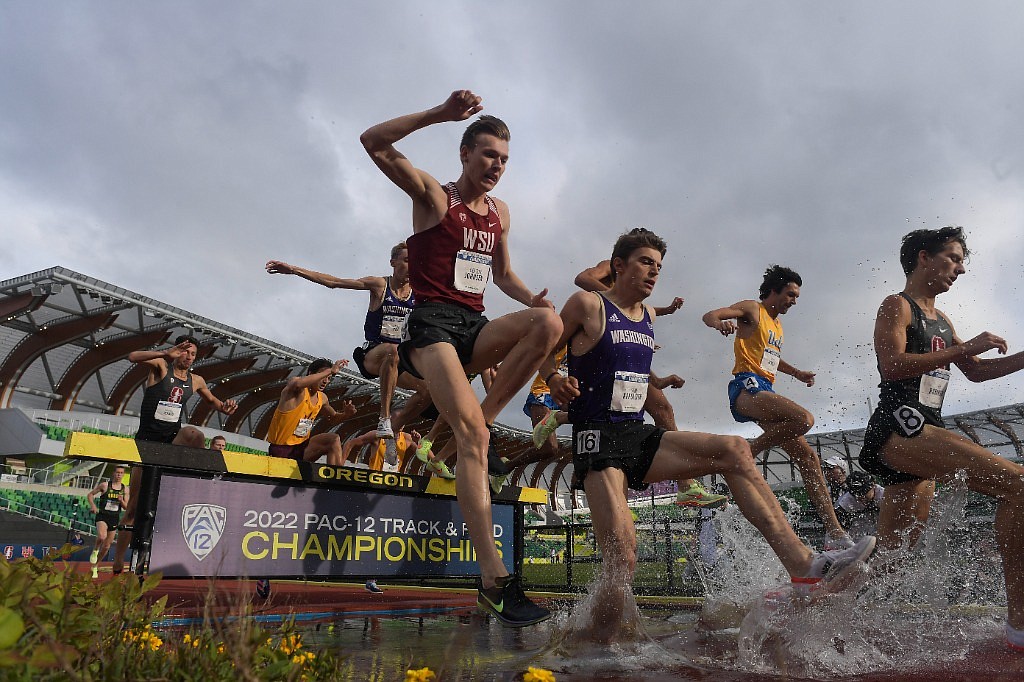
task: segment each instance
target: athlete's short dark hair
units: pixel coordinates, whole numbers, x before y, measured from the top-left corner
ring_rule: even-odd
[[[962,227],[958,226],[948,226],[938,229],[921,229],[913,231],[903,236],[900,252],[900,263],[906,275],[910,275],[916,267],[918,255],[922,250],[933,256],[943,250],[950,241],[957,241],[962,246],[965,260],[970,254]]]
[[[766,269],[759,291],[760,300],[764,300],[772,293],[776,293],[780,292],[790,283],[794,283],[798,286],[802,286],[802,280],[799,274],[789,268],[774,264]]]
[[[210,439],[212,444],[213,440],[214,441],[218,440],[223,441],[226,443],[226,439],[227,438],[222,435],[215,435]]]
[[[615,281],[616,275],[613,263],[615,258],[626,260],[635,251],[640,248],[650,248],[658,251],[663,258],[667,251],[667,243],[660,237],[646,228],[638,227],[620,235],[615,244],[611,256],[611,280]]]
[[[390,259],[392,260],[396,259],[399,253],[403,250],[407,250],[407,243],[404,241],[392,247],[390,254]]]
[[[177,337],[174,341],[175,346],[179,345],[185,342],[188,342],[194,345],[198,348],[199,344],[196,338],[188,334],[182,334]]]
[[[335,364],[330,359],[320,358],[310,362],[307,368],[307,375],[315,374]]]
[[[489,134],[506,141],[510,141],[510,132],[506,124],[500,119],[496,117],[488,115],[481,115],[466,128],[460,143],[460,147],[466,147],[472,150],[476,145],[476,139],[479,134]]]

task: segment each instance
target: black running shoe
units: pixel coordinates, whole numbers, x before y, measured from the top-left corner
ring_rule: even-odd
[[[488,472],[490,476],[506,476],[511,472],[505,461],[498,453],[494,445],[494,435],[493,430],[489,429],[490,433],[487,456],[488,466]]]
[[[524,627],[536,624],[547,619],[552,615],[549,610],[534,603],[523,593],[518,576],[509,576],[498,579],[498,584],[501,588],[501,594],[496,603],[487,596],[478,578],[478,607],[481,611],[491,614],[507,627]]]
[[[271,591],[271,586],[270,579],[259,579],[256,584],[256,593],[260,598],[265,599],[269,598]]]

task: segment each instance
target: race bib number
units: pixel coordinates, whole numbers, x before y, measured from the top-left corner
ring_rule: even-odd
[[[905,436],[910,437],[917,435],[922,430],[925,423],[923,415],[916,409],[905,405],[901,405],[892,413]]]
[[[108,512],[120,512],[120,504],[118,500],[112,500],[108,499],[105,503],[104,510]]]
[[[615,376],[610,406],[611,411],[626,413],[635,413],[641,411],[646,400],[649,380],[649,374],[643,374],[632,372],[616,371]]]
[[[314,422],[312,419],[300,419],[293,433],[293,436],[301,438],[307,437],[310,433]]]
[[[597,430],[580,431],[576,435],[576,454],[598,454],[600,450],[601,431]]]
[[[774,376],[777,372],[781,359],[781,355],[779,351],[770,347],[766,347],[763,352],[760,368],[769,374]]]
[[[401,339],[406,316],[385,315],[382,322],[381,333],[381,337],[392,339]]]
[[[154,413],[155,420],[166,422],[180,422],[182,404],[165,401],[159,401]]]
[[[934,409],[941,409],[943,402],[945,393],[949,383],[951,375],[950,371],[942,369],[935,369],[925,374],[921,377],[919,389],[919,400],[921,404]]]
[[[480,294],[484,292],[491,270],[491,256],[467,250],[460,250],[456,256],[454,271],[454,285],[457,290],[469,293]]]

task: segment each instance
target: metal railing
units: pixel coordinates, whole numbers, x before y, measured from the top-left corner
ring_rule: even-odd
[[[44,521],[59,528],[78,531],[93,536],[95,528],[93,524],[84,522],[75,517],[69,518],[61,514],[39,508],[0,496],[0,510],[8,511],[19,515]]]
[[[66,477],[68,472],[54,473],[52,467],[42,468],[34,468],[18,467],[7,465],[0,465],[0,472],[3,476],[2,482],[29,484],[48,485],[65,489],[69,487],[90,490],[96,487],[98,483],[106,479],[101,476],[96,476],[89,474],[76,474]]]

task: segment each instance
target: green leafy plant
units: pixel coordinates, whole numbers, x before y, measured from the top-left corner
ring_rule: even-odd
[[[265,631],[253,621],[250,604],[241,600],[227,618],[212,616],[212,586],[201,626],[188,630],[156,628],[166,608],[166,597],[153,599],[149,594],[162,578],[157,573],[140,582],[134,574],[125,574],[105,582],[96,582],[60,558],[77,548],[68,545],[55,557],[22,559],[10,563],[0,557],[0,680],[165,680],[169,681],[312,680],[340,678],[345,662],[329,652],[311,651],[289,621],[274,632]]]

